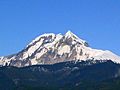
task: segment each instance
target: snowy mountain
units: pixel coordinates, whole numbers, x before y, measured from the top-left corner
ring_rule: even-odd
[[[96,63],[96,60],[99,60],[101,62],[107,62],[105,61],[110,60],[116,63],[120,63],[120,57],[111,52],[107,50],[103,51],[105,50],[92,49],[86,41],[81,39],[74,34],[70,31],[69,31],[64,35],[60,34],[56,34],[58,35],[52,33],[46,34],[44,34],[38,37],[29,44],[27,45],[25,49],[24,49],[18,53],[13,55],[2,57],[0,57],[0,65],[3,66],[8,65],[12,66],[21,67],[33,65],[46,64],[53,64],[62,62],[73,61],[77,62],[78,61],[87,61],[89,60],[93,62],[94,63]]]

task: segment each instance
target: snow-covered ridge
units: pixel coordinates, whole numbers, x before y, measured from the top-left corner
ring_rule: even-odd
[[[53,64],[61,62],[71,61],[71,60],[75,61],[79,61],[84,60],[84,61],[89,60],[101,60],[105,61],[107,60],[111,60],[116,63],[120,63],[120,57],[111,52],[107,50],[103,51],[105,50],[92,49],[85,40],[83,40],[78,37],[70,31],[69,31],[64,35],[60,34],[56,34],[52,33],[44,34],[40,36],[35,39],[29,44],[27,45],[25,49],[18,53],[17,54],[5,57],[0,57],[0,64],[1,66],[8,65],[14,66],[21,67],[32,65],[41,64]]]

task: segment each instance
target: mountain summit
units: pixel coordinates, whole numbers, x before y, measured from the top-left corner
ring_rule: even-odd
[[[12,66],[21,67],[33,65],[46,64],[53,64],[62,62],[73,61],[77,62],[78,61],[89,61],[89,60],[94,62],[94,64],[96,60],[102,62],[109,60],[110,60],[116,63],[120,63],[120,57],[111,52],[107,50],[104,51],[104,50],[93,49],[89,47],[89,45],[86,41],[81,39],[74,34],[70,31],[69,31],[64,35],[60,34],[56,34],[52,33],[44,34],[38,37],[29,44],[26,47],[26,48],[16,54],[8,56],[2,57],[0,57],[0,65],[3,66],[8,65]]]

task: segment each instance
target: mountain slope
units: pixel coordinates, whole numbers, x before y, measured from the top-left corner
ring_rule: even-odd
[[[104,50],[99,50],[90,48],[87,42],[86,41],[79,38],[74,34],[72,32],[68,31],[65,35],[59,34],[56,35],[52,33],[46,34],[44,34],[38,37],[29,44],[27,45],[25,49],[24,49],[18,53],[13,55],[2,57],[0,59],[0,65],[3,66],[8,65],[12,66],[21,67],[33,65],[48,64],[52,64],[69,61],[73,61],[75,62],[80,61],[84,60],[82,61],[92,60],[95,64],[96,62],[96,60],[100,60],[102,62],[106,62],[108,60],[112,60],[113,62],[120,63],[120,57],[111,52],[107,50],[103,51]]]
[[[21,68],[13,67],[1,67],[0,70],[0,75],[4,75],[2,82],[0,79],[0,82],[1,90],[10,90],[10,88],[13,88],[11,90],[104,90],[103,88],[106,88],[111,84],[119,86],[120,84],[120,83],[117,83],[116,80],[120,82],[120,65],[118,64],[116,64],[111,61],[103,62],[99,62],[96,64],[88,65],[89,62],[85,61],[74,63],[73,61],[69,62],[64,62],[52,65],[38,65],[25,67]],[[4,82],[8,82],[9,88],[7,87],[6,87],[6,83],[5,85]],[[7,77],[8,79],[9,77],[9,82],[6,81]],[[111,81],[114,80],[114,83]],[[111,88],[115,88],[117,87],[113,87]],[[2,88],[6,88],[6,89],[2,89]],[[110,80],[110,84],[109,82]],[[11,84],[12,82],[12,86]],[[106,85],[107,87],[105,87]],[[108,88],[107,90],[109,90]],[[108,84],[105,84],[106,83]],[[17,89],[14,89],[15,88]]]

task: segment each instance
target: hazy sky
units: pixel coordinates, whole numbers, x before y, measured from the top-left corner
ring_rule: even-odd
[[[7,55],[15,53],[21,50],[33,39],[37,36],[38,36],[44,33],[52,32],[58,34],[56,33],[61,33],[63,34],[67,32],[67,30],[71,30],[74,33],[81,38],[87,40],[91,47],[106,50],[106,49],[110,50],[119,55],[120,55],[120,0],[0,0],[0,56],[5,55]]]

